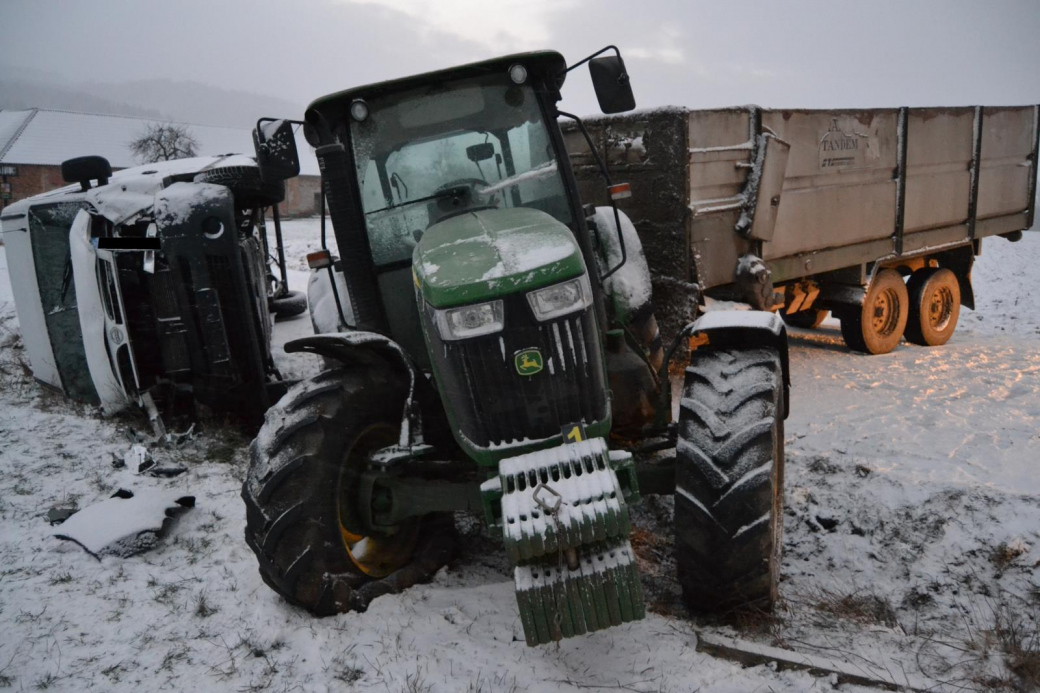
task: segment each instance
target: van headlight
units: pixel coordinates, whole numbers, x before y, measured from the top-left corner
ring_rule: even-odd
[[[592,294],[591,287],[587,274],[574,279],[527,293],[527,298],[537,320],[544,321],[585,309],[592,304]]]
[[[453,341],[490,334],[501,331],[504,325],[504,309],[502,299],[489,302],[469,305],[447,309],[435,309],[434,318],[442,340],[447,341]]]

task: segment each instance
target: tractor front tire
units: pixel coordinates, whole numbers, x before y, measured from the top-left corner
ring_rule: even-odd
[[[289,602],[320,616],[365,609],[376,596],[402,590],[428,579],[452,557],[455,538],[452,516],[439,514],[404,522],[394,533],[361,535],[356,487],[347,482],[366,468],[370,453],[397,441],[408,384],[395,373],[371,369],[340,369],[325,372],[292,387],[267,414],[265,423],[250,447],[250,465],[242,493],[246,506],[246,540],[257,556],[262,580]]]
[[[741,350],[695,351],[687,369],[679,414],[674,522],[678,577],[687,606],[695,613],[720,615],[749,610],[770,611],[777,598],[782,546],[784,448],[783,443],[784,398],[780,356],[773,348]]]

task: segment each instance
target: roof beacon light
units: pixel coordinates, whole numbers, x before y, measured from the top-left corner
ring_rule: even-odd
[[[509,75],[512,81],[516,84],[522,84],[527,81],[528,71],[522,64],[514,64],[509,69]]]
[[[363,122],[369,115],[369,110],[366,102],[361,99],[355,99],[350,106],[350,113],[353,119],[359,122]]]

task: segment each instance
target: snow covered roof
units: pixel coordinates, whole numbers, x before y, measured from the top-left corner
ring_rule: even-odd
[[[29,165],[58,165],[66,159],[87,155],[100,155],[109,160],[113,168],[125,168],[143,163],[133,157],[129,143],[142,134],[147,126],[161,121],[132,117],[40,109],[18,111],[0,110],[0,162]],[[199,143],[198,154],[204,156],[253,152],[251,130],[194,124],[174,123],[184,126]],[[302,175],[320,175],[312,149],[305,141],[301,133],[297,133],[297,144],[300,155]]]

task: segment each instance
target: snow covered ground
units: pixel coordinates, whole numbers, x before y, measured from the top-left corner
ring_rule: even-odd
[[[249,441],[242,433],[212,424],[180,450],[153,450],[159,461],[185,464],[190,471],[174,479],[156,479],[111,467],[111,456],[129,447],[123,429],[148,430],[143,419],[105,420],[36,386],[26,370],[0,246],[0,685],[16,690],[413,691],[832,691],[834,680],[763,666],[746,668],[696,652],[697,630],[734,634],[730,627],[690,619],[683,613],[671,575],[670,499],[650,499],[637,512],[636,544],[653,613],[645,621],[535,650],[524,646],[508,568],[499,546],[469,518],[459,523],[468,541],[458,559],[431,584],[375,600],[368,612],[317,620],[286,604],[261,582],[253,555],[243,542],[244,510],[238,495]],[[904,344],[891,354],[870,358],[845,351],[835,324],[792,335],[792,413],[787,423],[787,508],[781,607],[776,617],[739,623],[742,638],[841,659],[897,678],[924,674],[948,682],[947,690],[991,690],[1010,675],[1005,651],[1036,650],[1040,605],[1040,350],[1040,233],[1027,233],[1023,242],[988,241],[974,272],[978,312],[964,311],[952,342],[935,350]],[[119,488],[168,490],[196,496],[198,506],[182,515],[159,548],[132,558],[96,560],[72,543],[54,539],[44,516],[51,506],[76,502],[80,508],[106,498]],[[294,288],[305,288],[303,253],[317,246],[317,222],[287,221],[286,238]],[[277,343],[311,330],[306,317],[276,324]],[[318,365],[300,356],[282,366],[297,375],[316,370]],[[1026,639],[1015,650],[1015,631]]]

